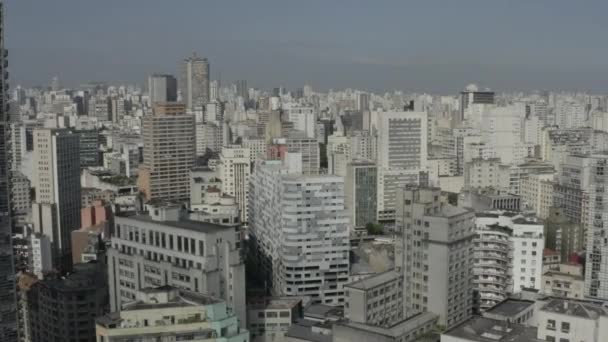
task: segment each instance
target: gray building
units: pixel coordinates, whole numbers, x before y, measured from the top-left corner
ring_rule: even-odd
[[[367,223],[373,223],[377,222],[377,168],[374,162],[370,161],[353,161],[347,165],[347,170],[345,180],[345,205],[349,214],[353,228],[356,230],[364,229]]]
[[[105,271],[105,264],[93,262],[91,263],[75,265],[74,272],[65,277],[59,278],[47,278],[34,284],[27,293],[27,318],[30,340],[32,342],[63,341],[80,341],[95,342],[95,318],[105,313],[108,308],[107,282]]]
[[[165,74],[154,74],[148,77],[149,106],[152,106],[157,103],[173,102],[177,101],[177,81],[175,77],[171,75]]]
[[[192,110],[198,106],[203,106],[210,101],[210,69],[208,59],[199,57],[195,52],[191,57],[186,58],[182,63],[181,70],[182,72],[179,87],[181,91],[182,99],[188,110]]]
[[[403,320],[403,280],[401,274],[391,270],[356,282],[345,285],[346,299],[344,314],[345,318],[352,322],[384,327],[390,327]]]
[[[80,228],[81,198],[79,136],[65,129],[35,129],[34,134],[34,155],[33,186],[36,191],[36,200],[32,207],[32,219],[35,232],[45,235],[51,240],[52,246],[53,264],[54,268],[60,271],[69,271],[71,264],[71,232]]]
[[[98,130],[95,129],[91,130],[76,130],[75,133],[79,136],[80,144],[79,142],[80,164],[81,168],[101,166],[99,147],[101,144]]]
[[[136,299],[137,291],[149,287],[170,285],[224,299],[231,311],[238,316],[241,326],[245,327],[245,270],[236,236],[235,228],[204,222],[193,221],[184,217],[184,213],[178,205],[163,204],[158,206],[147,205],[147,213],[117,215],[115,219],[115,234],[111,241],[111,247],[108,251],[108,263],[110,302],[112,311],[118,311],[123,304]]]
[[[0,318],[0,341],[17,341],[17,307],[14,276],[14,265],[11,235],[11,221],[10,217],[11,209],[9,174],[10,167],[9,162],[10,158],[9,153],[10,149],[9,138],[8,88],[7,55],[4,45],[4,11],[3,2],[0,0]]]
[[[406,319],[427,310],[439,316],[438,324],[448,327],[457,325],[470,317],[472,310],[472,288],[473,242],[475,235],[475,215],[473,211],[457,207],[441,202],[441,190],[437,188],[428,188],[408,187],[398,193],[396,216],[396,232],[395,253],[396,271],[402,272],[404,287],[404,310]]]

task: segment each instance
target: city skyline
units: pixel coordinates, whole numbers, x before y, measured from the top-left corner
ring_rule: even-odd
[[[538,2],[512,1],[507,4],[470,0],[447,4],[436,1],[416,1],[405,4],[390,2],[385,6],[373,6],[365,2],[335,3],[313,2],[285,4],[274,1],[266,1],[252,5],[242,1],[208,2],[182,1],[179,6],[167,1],[133,1],[117,4],[86,4],[63,0],[49,2],[27,1],[7,2],[7,45],[13,59],[11,83],[27,86],[48,84],[53,76],[59,75],[63,84],[71,88],[87,81],[117,82],[145,84],[148,74],[155,72],[179,75],[178,64],[195,50],[213,65],[211,78],[231,81],[247,79],[252,87],[265,88],[281,86],[293,88],[308,84],[320,89],[349,87],[374,91],[398,89],[409,91],[455,93],[469,83],[476,82],[498,91],[523,90],[572,90],[606,92],[603,80],[608,74],[608,64],[602,58],[608,51],[598,43],[608,30],[598,17],[608,6],[598,1],[581,5],[566,1]]]

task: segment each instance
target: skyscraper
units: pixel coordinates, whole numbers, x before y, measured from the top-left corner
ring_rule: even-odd
[[[9,75],[6,70],[7,56],[7,52],[4,47],[4,15],[3,1],[0,0],[0,318],[0,342],[17,341],[17,308],[14,277],[13,251],[11,237],[11,225],[10,214],[11,210],[10,199],[9,170],[10,170],[9,159],[9,131],[8,98],[7,94],[8,86],[7,80]]]
[[[60,271],[68,271],[71,266],[71,232],[80,228],[81,199],[79,135],[64,129],[35,129],[34,134],[34,156],[33,185],[36,190],[36,201],[32,207],[32,218],[35,231],[48,237],[52,244],[53,266]]]
[[[195,52],[192,56],[185,59],[182,64],[182,74],[179,86],[181,90],[182,97],[187,109],[192,110],[197,106],[202,106],[210,101],[210,69],[208,59],[199,57]]]
[[[190,169],[194,162],[195,152],[194,116],[185,114],[184,104],[156,104],[153,115],[148,115],[142,119],[144,148],[144,163],[140,165],[140,171],[138,179],[138,186],[147,199],[187,200],[189,196],[190,183],[189,176]]]
[[[152,106],[157,103],[172,102],[177,101],[177,81],[175,77],[171,75],[163,74],[154,74],[148,77],[149,105]]]
[[[472,84],[467,87],[467,89],[460,94],[460,114],[459,121],[463,121],[465,118],[467,109],[471,107],[471,105],[476,104],[494,104],[495,93],[491,91],[479,91],[476,85]]]

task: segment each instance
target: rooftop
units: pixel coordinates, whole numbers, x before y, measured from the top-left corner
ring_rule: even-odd
[[[154,223],[187,230],[205,233],[215,233],[223,231],[227,229],[233,229],[233,227],[225,226],[207,222],[196,221],[184,218],[183,218],[178,221],[156,221],[152,219],[149,215],[141,213],[128,212],[126,213],[122,213],[116,216],[118,219],[123,218],[138,221],[144,223]]]
[[[530,307],[534,306],[534,301],[522,300],[509,298],[497,304],[493,307],[486,311],[487,313],[507,317],[513,317],[525,311]]]
[[[370,332],[389,337],[399,337],[416,330],[420,327],[437,320],[437,315],[429,312],[423,312],[399,322],[390,327],[381,327],[362,323],[346,321],[348,322],[340,322],[337,324],[359,330]]]
[[[553,299],[540,309],[543,311],[579,317],[589,319],[596,319],[600,316],[608,316],[608,308],[602,306],[591,302],[578,301],[565,299]]]
[[[247,307],[249,309],[259,310],[262,309],[266,310],[281,309],[290,309],[296,306],[302,302],[302,298],[292,297],[264,297],[260,298],[253,298],[248,300]]]
[[[340,307],[332,306],[321,304],[315,304],[311,305],[305,309],[304,316],[311,319],[324,320],[328,318],[332,318],[337,319],[342,318],[344,314],[344,310]]]
[[[345,287],[361,290],[366,290],[374,288],[381,285],[395,280],[400,278],[400,275],[396,272],[391,270],[383,273],[377,274],[367,278],[354,282],[355,283],[346,284]]]
[[[536,338],[537,334],[537,327],[530,327],[518,324],[509,324],[505,322],[482,317],[474,317],[445,332],[444,335],[455,337],[466,341],[487,342],[538,342],[543,341]]]
[[[296,323],[291,325],[285,336],[303,340],[307,341],[318,342],[332,342],[332,323],[322,323],[315,321],[308,320],[304,319],[299,321]],[[325,333],[320,333],[323,331]]]

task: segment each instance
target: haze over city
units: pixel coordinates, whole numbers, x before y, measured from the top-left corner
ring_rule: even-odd
[[[7,2],[7,45],[13,56],[12,76],[14,84],[45,85],[52,76],[59,76],[66,85],[76,85],[90,81],[118,82],[143,84],[149,69],[174,73],[182,56],[197,50],[213,62],[212,77],[228,80],[247,79],[256,87],[313,85],[321,89],[350,87],[365,90],[382,91],[396,89],[447,94],[462,88],[463,84],[478,82],[499,91],[566,90],[606,91],[605,79],[608,75],[608,45],[604,43],[608,28],[604,16],[608,11],[606,1],[484,1],[480,0],[432,1],[202,1],[120,0],[90,1],[58,0],[48,1],[20,0]]]

